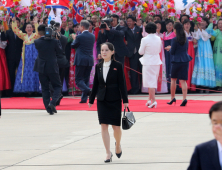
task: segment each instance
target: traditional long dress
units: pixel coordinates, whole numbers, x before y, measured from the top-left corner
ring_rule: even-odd
[[[213,48],[213,56],[215,68],[216,84],[216,86],[221,87],[222,87],[222,33],[219,29],[215,30],[213,30],[213,25],[212,23],[208,26],[208,30],[212,32],[211,33],[215,38],[215,40]]]
[[[189,42],[188,47],[188,55],[189,55],[193,58],[189,63],[188,78],[187,83],[188,89],[192,91],[196,91],[195,87],[196,88],[197,87],[193,84],[191,84],[192,77],[195,61],[195,53],[193,39],[193,35],[192,37],[191,33],[188,34],[185,30],[186,36],[187,37]]]
[[[165,62],[164,47],[163,34],[156,33],[156,35],[160,37],[162,42],[162,46],[160,56],[161,62],[162,60],[162,65],[160,65],[160,70],[158,79],[156,92],[159,93],[168,93],[167,83],[166,74],[166,66]],[[148,92],[148,88],[142,87],[142,92],[146,93]],[[144,32],[143,35],[145,36],[149,35],[148,34]]]
[[[166,71],[166,76],[168,83],[167,82],[168,88],[169,90],[170,88],[170,83],[169,83],[171,80],[171,61],[172,57],[169,51],[165,50],[164,49],[165,55]],[[170,33],[165,32],[163,33],[164,47],[171,46],[171,42],[174,37],[176,37],[175,33],[174,32],[170,32]]]
[[[0,91],[7,90],[11,88],[10,78],[7,65],[6,57],[5,53],[5,49],[7,45],[7,41],[2,41],[0,40]],[[1,32],[0,34],[0,38],[1,40]]]
[[[166,66],[165,62],[166,64],[165,58],[164,47],[163,34],[159,33],[160,34],[156,33],[156,35],[157,35],[161,38],[162,44],[161,52],[160,54],[160,58],[162,62],[162,65],[160,65],[160,71],[158,79],[157,89],[157,93],[168,93],[167,83],[166,72]]]
[[[197,30],[199,31],[194,32],[193,36],[197,41],[198,39],[198,50],[195,59],[195,63],[192,78],[192,84],[198,85],[199,86],[203,86],[213,88],[216,86],[215,75],[215,70],[213,58],[213,53],[210,41],[211,36],[210,33],[212,31],[206,30],[208,29],[200,31],[200,29]]]
[[[21,39],[23,40],[23,44],[22,55],[19,65],[15,81],[14,92],[22,93],[35,92],[40,92],[40,86],[38,73],[33,71],[35,60],[37,58],[38,54],[34,44],[34,40],[40,38],[38,34],[38,24],[35,24],[35,27],[36,33],[32,33],[29,37],[28,34],[22,32],[17,26],[16,22],[12,22],[12,29],[15,34]]]

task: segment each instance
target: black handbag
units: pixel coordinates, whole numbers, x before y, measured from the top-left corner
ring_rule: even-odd
[[[132,111],[131,113],[129,109],[127,106],[128,112],[126,112],[126,107],[124,110],[124,114],[122,120],[122,128],[123,130],[127,130],[131,128],[135,123],[136,122],[135,118]]]

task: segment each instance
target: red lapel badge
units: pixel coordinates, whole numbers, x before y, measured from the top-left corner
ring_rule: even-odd
[[[117,71],[117,68],[115,68],[113,69]]]

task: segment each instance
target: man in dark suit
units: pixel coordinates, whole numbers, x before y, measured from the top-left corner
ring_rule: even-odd
[[[65,29],[61,28],[61,34],[67,37],[68,39],[68,40],[67,44],[65,48],[65,52],[66,58],[70,64],[71,49],[72,38],[69,36],[75,32],[67,26]],[[68,87],[69,79],[69,68],[65,68],[65,73],[64,73],[66,84]]]
[[[60,25],[57,25],[57,32],[56,30],[57,34],[61,35],[59,37],[60,44],[62,45],[63,52],[59,54],[57,54],[57,56],[60,55],[60,57],[57,57],[59,68],[60,79],[63,86],[63,83],[65,76],[66,69],[70,70],[69,69],[69,61],[66,63],[60,63],[63,61],[67,61],[68,60],[65,53],[66,47],[67,47],[68,39],[68,38],[60,33],[61,27],[60,29]],[[56,104],[57,105],[55,106],[60,105],[60,103],[63,97],[62,92],[60,96],[60,97]],[[67,60],[65,60],[66,58]],[[70,48],[71,50],[71,47]],[[60,61],[61,59],[61,62]]]
[[[76,66],[75,71],[75,78],[76,84],[80,89],[82,92],[81,100],[80,103],[85,103],[87,102],[87,98],[90,93],[89,83],[90,75],[92,68],[93,64],[94,66],[93,52],[93,48],[95,40],[95,36],[88,31],[90,25],[88,21],[84,20],[82,20],[80,24],[80,29],[82,33],[81,34],[77,36],[73,34],[72,37],[74,41],[72,42],[71,47],[76,49],[74,64]]]
[[[8,41],[6,49],[6,55],[8,68],[10,77],[11,85],[11,90],[10,90],[8,95],[11,97],[13,96],[13,92],[15,80],[16,71],[19,65],[19,64],[21,57],[23,43],[23,39],[22,41],[11,29],[4,32],[4,30],[1,34],[1,41]],[[18,28],[20,27],[20,19],[18,18],[16,18],[16,20]]]
[[[211,120],[213,133],[215,137],[215,139],[205,143],[196,146],[189,165],[188,170],[221,170],[222,168],[222,102],[218,102],[212,106],[209,112],[209,115]]]
[[[63,56],[57,54],[61,54],[63,53],[62,48],[59,41],[55,39],[45,40],[44,36],[45,34],[45,25],[40,25],[38,28],[38,33],[42,37],[34,41],[36,49],[38,50],[38,56],[35,62],[34,68],[34,72],[35,71],[39,73],[39,79],[41,84],[42,90],[43,101],[46,109],[49,114],[52,115],[57,112],[55,107],[56,105],[57,100],[58,101],[61,94],[62,85],[60,79],[59,72],[59,68],[58,64],[57,57],[59,57],[58,59],[64,60]],[[50,99],[50,91],[49,86],[50,82],[52,86],[54,91],[51,102]],[[62,63],[66,63],[66,61],[62,61]]]
[[[134,17],[130,16],[127,19],[127,23],[128,27],[126,29],[125,34],[125,38],[129,54],[127,57],[129,57],[130,67],[131,68],[137,71],[142,72],[142,66],[139,60],[139,57],[140,59],[141,55],[139,55],[138,51],[140,47],[142,36],[142,28],[136,25],[136,20]],[[130,79],[132,88],[130,91],[131,94],[138,94],[140,90],[139,83],[139,75],[141,81],[142,79],[141,75],[132,70],[130,70]]]
[[[115,49],[115,59],[123,64],[124,67],[124,60],[126,55],[127,57],[128,53],[128,48],[127,50],[126,45],[124,42],[124,35],[125,35],[124,31],[125,27],[121,27],[119,24],[119,16],[115,14],[111,15],[111,17],[113,20],[111,23],[111,27],[110,29],[106,23],[107,26],[105,30],[103,29],[100,30],[99,33],[97,41],[97,46],[98,58],[101,59],[100,48],[101,44],[107,42],[107,41],[113,44]]]

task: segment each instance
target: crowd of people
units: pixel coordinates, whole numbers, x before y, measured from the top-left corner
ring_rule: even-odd
[[[128,94],[133,94],[148,93],[148,88],[143,86],[143,80],[141,75],[142,69],[142,65],[139,60],[142,56],[139,51],[142,38],[149,34],[145,31],[145,27],[149,22],[154,22],[157,28],[155,34],[159,36],[162,44],[160,53],[159,53],[162,64],[160,66],[157,82],[157,88],[153,89],[157,93],[166,93],[170,92],[171,71],[173,54],[169,51],[168,46],[171,46],[172,40],[176,35],[173,29],[174,21],[167,19],[163,19],[161,15],[147,16],[145,21],[130,14],[120,18],[117,14],[111,15],[112,21],[104,30],[100,28],[103,19],[95,15],[84,17],[90,22],[89,32],[95,35],[95,41],[93,49],[94,64],[90,75],[89,88],[92,89],[93,82],[95,71],[95,65],[101,61],[100,48],[101,44],[105,42],[109,42],[113,44],[115,48],[115,59],[123,64]],[[33,71],[34,62],[38,54],[33,43],[38,38],[37,30],[37,26],[41,24],[48,25],[48,16],[41,19],[34,16],[28,16],[27,19],[21,21],[19,18],[10,19],[9,30],[4,30],[2,22],[0,25],[1,38],[0,43],[0,91],[6,90],[4,95],[10,97],[14,96],[18,93],[29,95],[41,93],[41,86],[38,77],[38,73]],[[183,29],[188,40],[188,54],[193,59],[189,61],[189,65],[187,83],[189,91],[197,91],[196,86],[206,90],[199,90],[200,94],[204,92],[208,93],[210,88],[214,88],[221,91],[222,85],[222,19],[218,19],[217,24],[212,23],[212,19],[206,17],[202,17],[202,21],[195,24],[189,20],[189,16],[184,14],[179,21],[183,25]],[[63,91],[67,91],[69,95],[80,95],[83,93],[76,84],[75,78],[76,66],[74,65],[75,55],[75,48],[72,48],[71,44],[73,40],[72,34],[78,35],[81,34],[78,24],[74,24],[73,21],[66,22],[62,20],[60,33],[68,38],[68,42],[65,48],[65,54],[67,59],[70,63],[70,67],[66,68],[64,71]],[[180,89],[181,85],[176,87],[176,91]],[[151,60],[149,65],[154,65]]]

